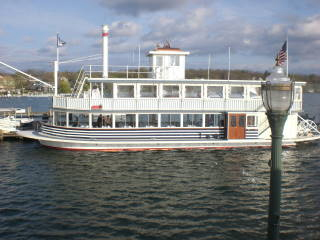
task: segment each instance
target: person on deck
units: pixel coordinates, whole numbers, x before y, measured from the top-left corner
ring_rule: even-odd
[[[102,120],[102,115],[101,113],[98,117],[97,121],[97,125],[100,129],[102,126],[102,122],[103,118]]]

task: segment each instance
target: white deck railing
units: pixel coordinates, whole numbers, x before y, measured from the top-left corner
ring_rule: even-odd
[[[261,99],[204,99],[148,99],[117,99],[109,98],[93,99],[81,98],[63,97],[57,96],[59,97],[53,97],[53,107],[55,108],[75,110],[91,110],[93,107],[100,110],[109,111],[153,111],[166,110],[170,111],[174,110],[179,111],[213,111],[211,110],[220,111],[265,111]],[[295,101],[292,108],[292,111],[298,112],[302,110],[302,101]]]

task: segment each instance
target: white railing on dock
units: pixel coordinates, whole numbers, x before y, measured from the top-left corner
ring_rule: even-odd
[[[75,110],[90,110],[94,107],[104,111],[137,111],[141,110],[150,111],[166,110],[171,111],[171,110],[184,111],[226,111],[265,111],[263,104],[261,99],[249,99],[251,100],[243,99],[164,99],[160,98],[152,99],[120,99],[106,98],[96,99],[82,98],[62,97],[58,96],[53,98],[53,107],[57,108]],[[293,105],[292,111],[300,112],[302,108],[302,102],[296,100]]]

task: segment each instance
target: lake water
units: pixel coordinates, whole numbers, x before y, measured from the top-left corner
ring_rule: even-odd
[[[266,239],[269,185],[269,169],[270,149],[248,149],[221,151],[215,150],[122,152],[115,153],[60,151],[46,148],[33,141],[5,141],[0,144],[0,239],[7,239],[157,239]],[[320,143],[313,143],[283,150],[283,173],[281,215],[281,239],[320,239]],[[305,109],[317,116],[319,112],[317,103],[320,99],[320,95],[307,94],[305,100]],[[0,99],[0,107],[8,107]],[[35,105],[32,110],[38,111],[39,106]],[[27,98],[31,101],[40,101]]]

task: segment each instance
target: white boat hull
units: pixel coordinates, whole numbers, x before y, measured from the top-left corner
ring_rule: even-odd
[[[189,141],[177,140],[169,140],[171,141],[150,139],[144,140],[127,140],[123,139],[119,140],[110,140],[70,139],[68,138],[47,136],[37,132],[29,131],[19,131],[18,134],[23,137],[28,138],[36,139],[43,145],[51,148],[67,150],[74,150],[81,151],[79,150],[96,151],[130,151],[153,150],[188,149],[218,149],[241,148],[266,148],[271,146],[271,139],[249,139],[223,140],[211,139],[207,140],[203,139]],[[299,142],[304,142],[313,141],[320,138],[318,135],[317,137],[308,137],[292,139],[283,139],[283,146],[294,146]]]

